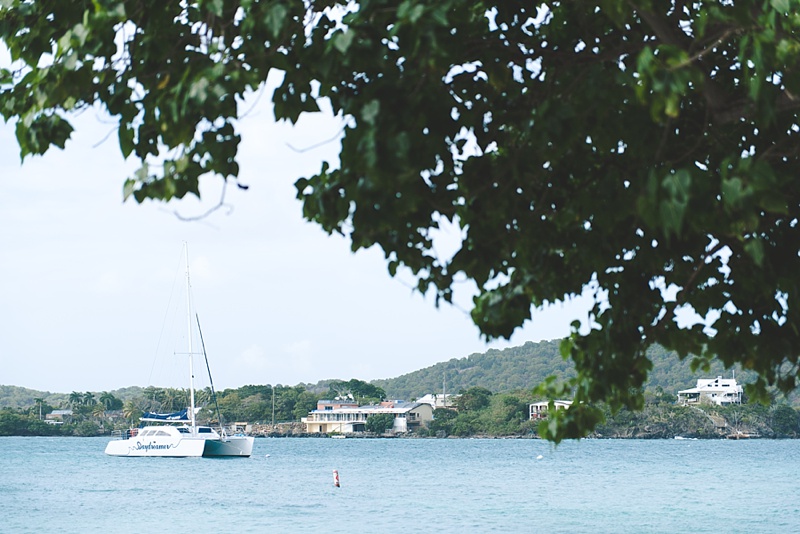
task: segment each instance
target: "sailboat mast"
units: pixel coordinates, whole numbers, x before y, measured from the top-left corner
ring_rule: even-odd
[[[190,385],[190,409],[191,425],[193,429],[196,427],[195,412],[195,398],[194,383],[193,360],[192,333],[191,297],[191,288],[189,270],[188,243],[184,243],[186,267],[187,301],[187,327],[188,341],[189,363]]]

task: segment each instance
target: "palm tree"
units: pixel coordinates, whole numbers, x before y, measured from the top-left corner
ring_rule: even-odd
[[[212,399],[212,391],[210,387],[207,387],[203,389],[196,390],[195,395],[196,404],[201,405],[210,403]]]
[[[161,405],[161,410],[164,412],[169,412],[174,411],[173,405],[175,401],[175,390],[171,388],[165,388],[162,390]]]
[[[97,403],[94,407],[92,411],[92,415],[97,418],[101,418],[105,416],[105,406],[101,403]]]
[[[94,394],[88,391],[87,392],[83,394],[83,404],[91,406],[94,406],[97,402],[94,397]]]
[[[135,404],[133,400],[129,400],[124,403],[123,408],[123,416],[132,424],[135,416],[142,413],[142,410]]]
[[[106,391],[103,391],[99,398],[99,402],[103,405],[106,410],[110,410],[114,404],[114,402],[116,399],[114,395]]]
[[[69,395],[69,399],[68,401],[70,405],[74,408],[78,406],[83,404],[84,400],[84,396],[78,392],[74,391]]]
[[[34,401],[37,406],[38,404],[39,412],[39,418],[41,421],[42,417],[42,407],[44,400],[43,398],[34,398]]]

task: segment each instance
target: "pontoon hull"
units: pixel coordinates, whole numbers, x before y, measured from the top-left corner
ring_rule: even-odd
[[[180,431],[173,427],[158,427],[157,431],[150,427],[146,427],[137,435],[124,439],[111,440],[107,445],[104,453],[114,456],[141,457],[249,457],[252,453],[254,437],[240,436],[222,437],[210,429],[206,432],[199,434]]]
[[[217,457],[230,456],[249,457],[252,453],[254,441],[254,437],[238,436],[234,436],[219,440],[206,440],[205,447],[202,456],[207,457]]]
[[[108,443],[105,450],[106,454],[114,456],[143,457],[199,457],[203,456],[207,440],[203,439],[182,438],[174,439],[153,439],[133,437],[125,440],[114,440]]]

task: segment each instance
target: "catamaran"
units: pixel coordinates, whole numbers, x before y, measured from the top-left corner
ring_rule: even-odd
[[[130,429],[120,434],[119,439],[112,440],[106,445],[105,453],[114,456],[145,457],[219,457],[224,456],[247,457],[251,455],[254,442],[254,437],[242,435],[228,436],[222,426],[219,431],[209,426],[197,425],[196,415],[200,408],[195,407],[194,370],[192,342],[191,284],[189,274],[188,248],[185,244],[187,301],[190,389],[190,407],[175,413],[160,413],[146,412],[139,420],[147,426]],[[211,383],[213,394],[213,381]]]

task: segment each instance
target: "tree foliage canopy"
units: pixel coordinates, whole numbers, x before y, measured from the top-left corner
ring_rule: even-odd
[[[371,402],[378,402],[382,401],[386,398],[386,394],[383,388],[361,380],[354,378],[348,381],[338,380],[332,380],[329,385],[328,397],[331,398],[345,397],[349,396],[355,401],[360,403]]]
[[[593,402],[606,399],[614,410],[642,406],[641,387],[651,367],[645,350],[654,343],[706,361],[714,357],[758,372],[755,394],[773,382],[785,391],[795,387],[800,350],[800,251],[797,111],[800,107],[800,15],[795,0],[766,0],[750,2],[615,0],[541,3],[450,0],[278,1],[201,0],[182,2],[104,0],[65,2],[3,0],[0,4],[0,36],[15,63],[0,72],[0,113],[15,124],[22,157],[65,145],[71,133],[70,112],[98,104],[118,119],[121,154],[142,160],[142,167],[124,186],[137,201],[199,195],[198,179],[208,174],[236,181],[239,103],[275,69],[285,74],[273,97],[276,118],[294,121],[326,99],[345,122],[338,165],[323,165],[318,174],[296,181],[305,216],[326,230],[349,236],[354,250],[378,245],[385,253],[390,272],[406,266],[418,277],[418,287],[449,302],[456,279],[474,280],[479,289],[471,316],[486,337],[509,336],[537,307],[592,289],[595,296],[588,333],[574,333],[561,350],[576,363],[577,376],[564,385],[549,384],[552,394],[572,393],[577,402],[551,428],[551,439],[583,435],[603,417]],[[444,222],[461,228],[462,245],[453,257],[439,257],[433,247],[433,234]],[[679,324],[679,312],[706,320],[706,326]]]
[[[376,414],[372,414],[367,418],[365,427],[367,431],[382,434],[391,429],[394,423],[395,415],[388,413],[380,413]]]

